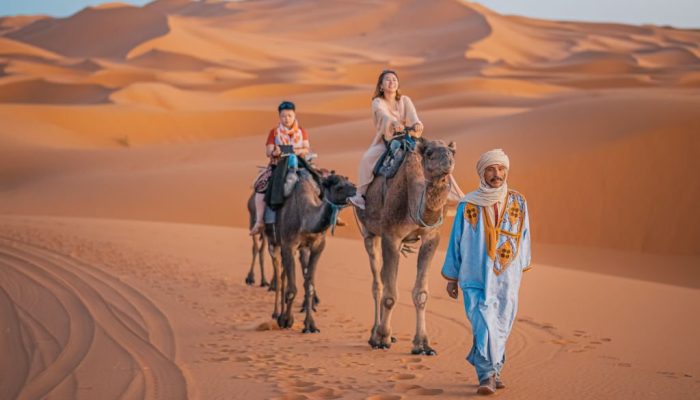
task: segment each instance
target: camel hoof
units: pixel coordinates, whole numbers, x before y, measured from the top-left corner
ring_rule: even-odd
[[[282,329],[288,329],[292,327],[293,325],[293,318],[284,314],[278,316],[277,320],[278,326]]]
[[[260,287],[268,287],[269,285],[270,284],[266,281],[264,280],[260,283]]]
[[[320,333],[320,330],[314,327],[310,327],[312,328],[304,328],[302,331],[302,333],[306,334],[311,333]]]
[[[250,274],[246,277],[245,281],[246,285],[250,286],[254,285],[255,281],[254,280],[254,276],[251,274]]]
[[[435,356],[438,354],[437,353],[434,349],[427,347],[425,348],[413,349],[411,352],[412,355],[418,355]]]
[[[373,349],[390,349],[391,345],[392,344],[377,342],[371,339],[368,342],[372,348]]]

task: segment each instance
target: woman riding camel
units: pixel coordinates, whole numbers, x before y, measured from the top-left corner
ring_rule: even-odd
[[[375,129],[375,136],[369,148],[364,154],[359,164],[357,194],[349,199],[357,207],[364,209],[365,205],[364,195],[373,178],[373,173],[375,165],[387,148],[387,145],[395,135],[403,133],[405,128],[411,128],[410,135],[415,138],[421,138],[424,127],[417,115],[415,107],[409,97],[400,93],[398,75],[394,70],[384,70],[379,75],[372,100],[372,110]],[[450,176],[452,187],[450,197],[458,200],[463,196],[454,178]]]
[[[251,235],[259,234],[263,230],[264,226],[265,195],[274,169],[281,158],[282,152],[281,146],[290,146],[295,154],[302,157],[308,153],[310,147],[307,132],[300,126],[296,118],[294,102],[284,101],[278,107],[279,120],[281,122],[269,132],[266,143],[266,156],[269,157],[270,161],[266,169],[256,180],[254,187],[256,192],[255,197],[256,221],[250,232]]]

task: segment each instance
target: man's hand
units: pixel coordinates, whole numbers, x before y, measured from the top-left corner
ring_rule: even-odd
[[[398,122],[393,122],[392,124],[392,128],[395,134],[396,133],[401,133],[405,129],[404,125]]]
[[[275,145],[275,147],[273,151],[272,150],[272,155],[275,157],[277,157],[281,155],[281,150],[279,146]]]
[[[449,281],[447,284],[446,289],[448,294],[451,298],[456,299],[458,298],[458,282],[456,281]]]

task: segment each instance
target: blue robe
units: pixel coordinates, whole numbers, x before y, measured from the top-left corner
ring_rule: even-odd
[[[526,199],[517,192],[509,190],[506,198],[504,210],[497,228],[494,228],[483,207],[464,202],[459,204],[453,226],[442,273],[445,278],[458,281],[463,293],[466,314],[472,326],[474,340],[473,346],[467,359],[476,367],[480,381],[492,374],[499,374],[505,358],[506,343],[516,316],[518,301],[518,292],[523,271],[530,269],[530,233]]]

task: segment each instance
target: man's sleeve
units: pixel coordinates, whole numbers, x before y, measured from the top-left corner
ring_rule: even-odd
[[[274,145],[275,143],[275,129],[272,129],[268,135],[266,143],[266,145]]]
[[[444,278],[448,280],[457,281],[459,277],[459,273],[461,265],[461,243],[464,221],[463,215],[465,203],[461,203],[458,207],[455,216],[444,263],[442,269],[442,274]]]
[[[529,213],[527,208],[527,204],[528,203],[524,202],[524,214],[523,227],[521,235],[520,244],[519,254],[521,255],[523,262],[523,271],[528,271],[532,268],[531,261],[531,235],[529,221]]]

